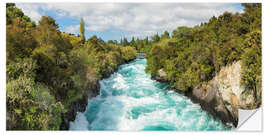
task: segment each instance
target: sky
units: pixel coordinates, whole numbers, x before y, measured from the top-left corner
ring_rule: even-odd
[[[81,18],[83,18],[85,22],[85,34],[86,38],[96,35],[106,41],[111,40],[119,40],[125,37],[129,39],[133,37],[141,39],[158,33],[160,35],[166,30],[171,33],[174,29],[180,26],[187,26],[191,27],[199,24],[202,22],[206,22],[213,16],[218,16],[226,11],[234,13],[239,12],[239,13],[243,12],[243,7],[237,3],[16,3],[16,6],[22,10],[25,14],[38,24],[38,22],[43,15],[53,17],[59,26],[59,30],[64,32],[71,33],[76,35],[80,33],[79,26]]]

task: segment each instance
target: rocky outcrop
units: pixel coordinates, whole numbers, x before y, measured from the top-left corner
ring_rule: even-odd
[[[251,104],[254,104],[253,94],[243,94],[245,88],[241,84],[241,61],[232,63],[233,64],[222,68],[218,74],[210,81],[206,84],[200,85],[194,88],[191,93],[188,94],[194,101],[200,103],[202,108],[210,113],[214,116],[220,118],[224,124],[232,123],[236,128],[238,121],[238,108],[245,109],[250,109]]]
[[[167,82],[166,77],[167,76],[166,72],[163,71],[163,69],[159,69],[156,76],[152,76],[152,79],[162,82]]]
[[[249,93],[244,92],[245,88],[241,83],[241,61],[237,61],[227,66],[223,67],[215,77],[211,80],[206,83],[198,85],[190,91],[186,91],[184,92],[180,90],[174,90],[184,94],[192,99],[192,101],[200,104],[203,110],[205,110],[211,114],[215,117],[219,118],[224,124],[228,125],[232,125],[237,128],[238,118],[238,109],[253,109],[259,107],[260,104],[255,103],[254,93],[251,92],[253,91],[248,89]],[[164,69],[159,69],[156,76],[152,76],[152,79],[163,82],[167,82],[166,77],[167,73],[162,70]]]
[[[97,79],[96,83],[92,84],[87,91],[88,92],[82,95],[84,96],[80,99],[73,102],[69,105],[68,110],[65,114],[62,114],[62,123],[60,127],[61,130],[68,130],[69,128],[69,123],[70,121],[74,121],[76,117],[78,111],[79,112],[84,112],[86,108],[88,103],[88,99],[91,98],[96,97],[99,93],[100,87],[100,85]]]
[[[68,110],[65,114],[62,115],[62,119],[61,130],[68,130],[69,128],[69,122],[75,120],[78,111],[79,112],[83,112],[85,111],[88,104],[88,99],[90,99],[97,96],[99,94],[100,88],[99,80],[97,77],[93,77],[95,76],[95,73],[91,72],[93,71],[93,69],[89,69],[86,75],[85,90],[83,94],[82,92],[82,98],[73,102],[69,105]],[[116,69],[116,68],[105,73],[101,79],[109,77]]]
[[[79,112],[83,112],[85,111],[88,104],[88,99],[90,99],[97,96],[100,92],[100,88],[99,79],[96,78],[98,77],[92,77],[94,73],[93,72],[92,73],[93,69],[89,69],[86,75],[86,79],[87,81],[85,86],[86,92],[84,93],[82,98],[73,102],[69,105],[68,110],[66,113],[62,114],[62,122],[60,128],[62,130],[68,130],[69,128],[69,122],[75,120],[78,111]],[[102,75],[102,79],[101,77],[100,80],[103,79],[110,77],[110,75],[117,71],[119,64],[118,66],[112,69]],[[132,61],[133,59],[130,60],[121,62],[124,63],[122,64]]]

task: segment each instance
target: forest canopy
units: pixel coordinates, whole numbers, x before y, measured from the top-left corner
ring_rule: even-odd
[[[242,69],[242,78],[241,82],[246,88],[246,92],[254,93],[255,99],[259,105],[261,101],[262,73],[261,72],[262,59],[261,48],[261,4],[257,3],[243,3],[244,11],[243,13],[236,13],[234,14],[226,12],[217,17],[214,16],[206,23],[192,27],[181,26],[175,29],[172,33],[172,37],[163,39],[153,44],[147,53],[147,63],[146,72],[150,73],[153,76],[157,76],[160,69],[161,69],[167,73],[166,80],[174,85],[178,90],[185,91],[190,91],[196,86],[207,83],[210,80],[220,71],[221,67],[231,64],[236,61],[241,61]]]
[[[62,117],[71,110],[70,108],[74,101],[80,100],[83,96],[88,94],[89,90],[94,90],[98,84],[98,80],[109,76],[119,65],[136,58],[136,51],[134,47],[126,46],[122,46],[112,43],[107,43],[100,39],[94,36],[86,40],[84,34],[84,21],[81,19],[80,27],[81,35],[77,36],[59,31],[59,26],[51,16],[44,16],[39,20],[38,25],[34,22],[12,3],[6,4],[7,50],[7,129],[20,130],[59,130],[62,122]]]
[[[6,3],[6,49],[7,64],[6,68],[7,74],[7,130],[59,130],[63,122],[63,118],[67,113],[71,111],[72,106],[76,101],[80,100],[91,91],[97,89],[99,80],[110,76],[117,68],[120,65],[135,59],[137,52],[143,52],[147,54],[147,63],[146,72],[156,77],[161,69],[166,73],[166,81],[170,82],[177,89],[183,91],[190,91],[196,86],[204,84],[210,80],[220,71],[221,67],[231,64],[236,61],[240,61],[243,69],[241,73],[242,77],[241,83],[247,88],[245,92],[252,92],[260,105],[261,99],[262,77],[261,66],[262,52],[261,21],[261,4],[255,3],[243,3],[244,10],[243,13],[233,13],[226,12],[217,17],[213,16],[209,21],[193,27],[180,26],[171,32],[165,31],[160,35],[157,33],[152,36],[147,36],[142,39],[132,37],[130,41],[124,36],[119,42],[113,39],[106,42],[95,35],[87,39],[85,36],[85,26],[83,18],[81,18],[80,27],[80,35],[76,35],[59,31],[59,27],[54,18],[48,16],[44,16],[36,23],[34,22],[12,3]]]

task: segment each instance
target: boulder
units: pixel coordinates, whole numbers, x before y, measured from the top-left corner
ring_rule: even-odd
[[[166,78],[167,74],[166,73],[163,69],[159,69],[157,73],[157,76],[152,76],[152,79],[162,82],[167,82]]]

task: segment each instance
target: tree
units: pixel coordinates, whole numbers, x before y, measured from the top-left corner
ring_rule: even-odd
[[[162,36],[161,34],[161,39],[166,39],[170,38],[169,32],[167,31],[166,30],[163,34]]]
[[[209,23],[210,24],[216,21],[218,19],[214,16],[210,18]]]
[[[26,21],[17,18],[11,21],[14,23],[7,25],[7,33],[6,31],[7,37],[6,39],[7,43],[7,62],[9,62],[11,60],[15,60],[16,58],[20,58],[27,57],[31,55],[31,53],[37,45],[36,39],[35,41],[34,39],[33,28],[28,26]]]
[[[129,43],[126,37],[125,36],[122,42],[123,47],[124,46],[128,46],[129,44]]]
[[[188,27],[184,26],[180,26],[182,27],[179,27],[175,30],[171,33],[173,33],[172,36],[172,37],[179,38],[188,38],[191,33],[191,31],[192,29]]]
[[[167,79],[177,88],[184,91],[191,90],[196,86],[206,83],[214,77],[221,69],[221,67],[231,64],[236,61],[242,60],[243,71],[242,74],[242,83],[250,91],[256,93],[254,97],[258,100],[254,101],[259,104],[261,100],[260,98],[261,86],[261,38],[260,40],[261,32],[261,4],[244,4],[244,13],[237,13],[233,14],[228,12],[224,13],[218,17],[213,16],[208,22],[203,22],[199,25],[192,27],[181,26],[174,30],[173,30],[171,39],[165,39],[169,37],[167,32],[161,35],[162,40],[158,41],[158,34],[152,37],[153,44],[147,54],[147,64],[146,71],[153,76],[157,76],[157,72],[161,69],[167,73]]]
[[[36,83],[34,78],[36,75],[36,67],[37,69],[36,61],[26,58],[28,59],[21,59],[17,62],[13,62],[7,65],[7,72],[10,80],[7,83],[7,120],[8,124],[7,125],[7,129],[12,130],[10,129],[31,130],[39,129],[46,130],[59,130],[61,122],[61,113],[64,113],[64,107],[61,103],[56,101],[54,97],[50,93],[49,88],[45,85],[40,83]]]
[[[88,41],[89,41],[93,44],[97,45],[98,44],[98,40],[99,40],[97,36],[95,35],[88,39]]]
[[[108,40],[108,43],[113,44],[118,44],[118,41],[116,40]]]
[[[245,3],[241,4],[245,7],[244,11],[245,11],[242,15],[241,19],[243,24],[245,24],[245,27],[249,27],[249,29],[253,29],[250,31],[257,29],[261,29],[261,20],[262,10],[261,3]]]
[[[152,36],[151,40],[152,38],[153,43],[156,43],[160,41],[160,37],[159,37],[158,33],[156,34],[153,36]]]
[[[53,18],[48,16],[42,16],[37,26],[33,26],[29,17],[24,15],[22,11],[15,7],[15,4],[7,4],[6,10],[7,46],[7,97],[7,130],[59,130],[67,121],[62,119],[68,118],[74,111],[74,105],[83,100],[87,100],[89,94],[98,89],[98,81],[104,77],[108,77],[119,65],[136,58],[136,51],[132,46],[124,47],[113,44],[106,43],[102,39],[95,36],[91,38],[82,46],[81,37],[59,31],[58,26]],[[117,41],[112,42],[117,43]]]
[[[257,8],[261,7],[261,3],[242,3],[242,6],[246,7],[245,8],[245,10],[251,8]]]
[[[135,46],[136,45],[135,38],[133,36],[130,42],[130,46]]]
[[[145,45],[148,45],[149,44],[148,37],[147,35],[144,40]]]
[[[6,6],[6,8],[11,7],[15,7],[15,3],[7,3]]]
[[[16,8],[14,3],[7,3],[6,6],[6,22],[7,24],[11,24],[13,22],[11,21],[15,19],[15,18],[24,20],[27,24],[28,22],[28,25],[33,27],[35,26],[35,22],[32,22],[30,18],[30,17],[24,15],[24,14],[21,9]]]
[[[139,47],[141,43],[141,41],[138,37],[135,42],[136,46],[136,50],[139,50],[140,52],[140,47]]]
[[[85,26],[83,18],[81,18],[80,27],[80,35],[82,44],[86,43],[85,42],[85,28],[84,24]]]
[[[48,16],[42,16],[41,20],[39,21],[39,25],[42,26],[46,27],[50,27],[50,28],[55,30],[59,28],[58,23],[57,25],[55,21],[52,17]]]
[[[250,33],[244,43],[245,47],[244,52],[241,57],[242,57],[242,68],[243,66],[242,74],[242,78],[241,83],[246,87],[246,91],[249,92],[253,93],[254,95],[255,102],[257,103],[258,99],[260,102],[261,98],[262,76],[262,69],[261,67],[262,63],[261,36],[261,32],[259,31],[254,31]]]

